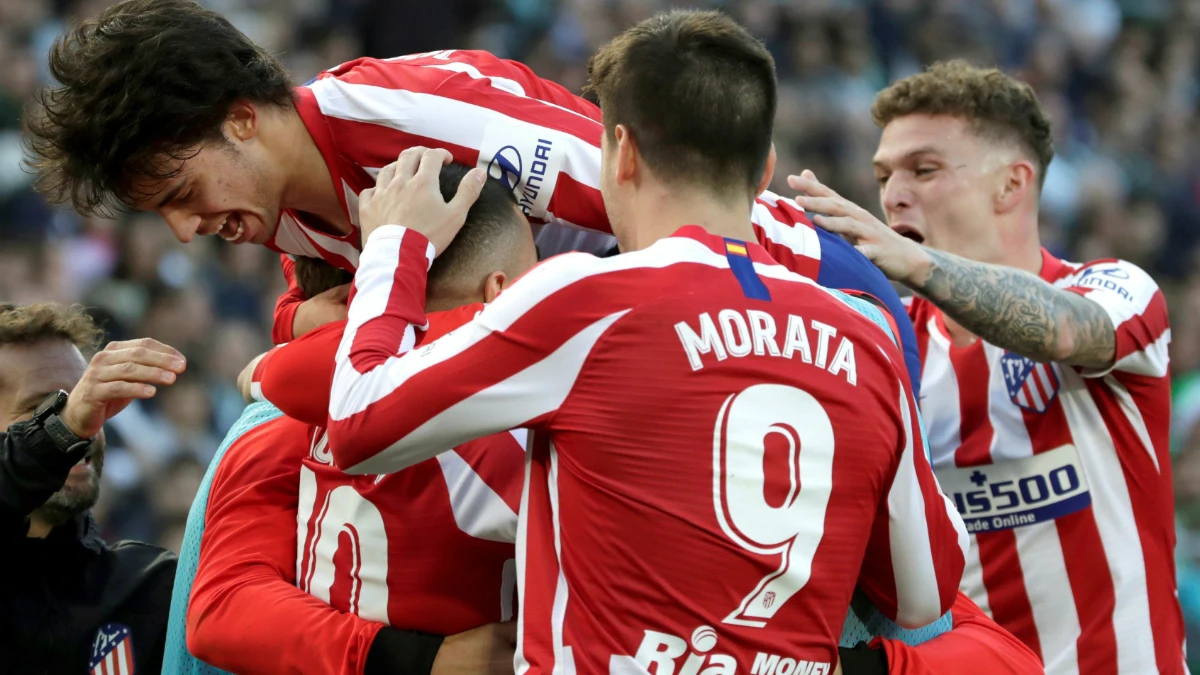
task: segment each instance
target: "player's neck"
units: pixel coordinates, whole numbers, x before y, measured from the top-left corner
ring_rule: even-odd
[[[755,241],[755,234],[750,220],[752,201],[748,199],[743,202],[715,198],[705,191],[695,190],[669,190],[662,188],[648,195],[633,215],[635,219],[636,245],[638,249],[646,248],[662,238],[668,237],[684,225],[697,225],[711,234],[743,241]]]
[[[287,173],[283,199],[283,207],[313,215],[322,220],[331,234],[347,234],[352,226],[346,219],[329,169],[324,158],[298,113],[290,109],[280,120],[280,162]]]

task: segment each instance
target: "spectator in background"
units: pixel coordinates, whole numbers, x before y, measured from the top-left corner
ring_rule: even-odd
[[[104,422],[135,399],[153,397],[157,386],[172,384],[186,365],[177,351],[153,340],[109,344],[87,364],[80,350],[92,348],[101,333],[79,308],[50,304],[25,306],[0,305],[0,425],[6,430],[0,433],[0,536],[4,553],[0,566],[5,581],[0,587],[0,673],[80,673],[106,660],[115,672],[157,672],[160,667],[176,559],[170,552],[139,542],[104,543],[89,512],[98,499],[105,452]]]

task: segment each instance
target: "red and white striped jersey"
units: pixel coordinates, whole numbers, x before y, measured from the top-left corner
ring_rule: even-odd
[[[285,209],[270,247],[283,253],[321,258],[352,272],[357,265],[359,244],[357,194],[374,184],[375,174],[410,146],[447,148],[459,164],[482,166],[516,192],[521,209],[534,219],[586,223],[595,228],[606,221],[598,192],[600,109],[556,84],[536,77],[525,65],[480,51],[450,50],[387,59],[360,58],[321,73],[314,81],[296,89],[298,113],[327,163],[340,202],[355,230],[346,236],[331,236],[306,224],[301,213]]]
[[[952,344],[941,311],[918,297],[909,308],[924,365],[921,408],[934,464],[942,489],[955,501],[973,536],[962,588],[1000,623],[1040,654],[1051,675],[1106,673],[1184,673],[1182,616],[1175,593],[1173,492],[1168,445],[1169,410],[1168,347],[1170,336],[1165,299],[1147,273],[1125,261],[1101,260],[1081,265],[1062,261],[1043,251],[1042,279],[1101,304],[1116,327],[1116,364],[1098,373],[1058,363],[1040,364],[981,341],[964,346]]]
[[[488,623],[513,619],[516,595],[515,526],[524,476],[521,470],[525,449],[525,432],[520,430],[470,441],[405,470],[385,475],[348,475],[333,466],[326,435],[320,432],[300,470],[297,522],[296,586],[335,608],[397,628],[451,635]]]
[[[342,236],[328,234],[305,223],[303,213],[285,209],[269,247],[284,254],[320,258],[351,272],[358,266],[359,248],[357,194],[374,184],[376,173],[406,149],[417,145],[450,150],[456,163],[485,167],[493,177],[512,189],[522,210],[534,221],[546,224],[537,232],[537,243],[544,256],[578,249],[598,253],[614,245],[599,189],[600,147],[603,130],[599,108],[556,84],[537,77],[527,66],[482,51],[449,50],[385,59],[360,58],[329,70],[296,91],[298,113],[324,158],[352,231]],[[815,278],[820,262],[820,245],[811,227],[795,228],[793,224],[808,222],[795,202],[764,192],[751,215],[760,241],[774,258],[792,270]],[[277,344],[291,340],[294,311],[302,297],[294,292],[277,305],[273,338]]]
[[[757,246],[723,239],[692,225],[642,251],[606,259],[567,253],[535,267],[464,327],[414,349],[424,321],[425,275],[434,251],[423,235],[399,226],[386,226],[373,233],[360,261],[330,398],[330,448],[337,465],[359,474],[399,470],[475,437],[523,426],[532,431],[517,534],[520,613],[516,673],[597,672],[696,672],[706,663],[720,671],[829,673],[853,588],[857,581],[882,611],[906,625],[924,625],[943,614],[955,600],[968,538],[955,508],[939,491],[925,458],[917,415],[900,352],[876,323],[850,308],[856,302],[788,271]]]

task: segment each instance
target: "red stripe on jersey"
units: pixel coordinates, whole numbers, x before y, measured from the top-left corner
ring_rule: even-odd
[[[555,664],[552,637],[552,612],[539,613],[525,609],[534,607],[545,608],[553,607],[560,570],[558,556],[540,555],[529,555],[528,551],[555,551],[554,533],[545,527],[551,520],[529,518],[524,542],[518,540],[518,548],[525,553],[523,574],[519,582],[521,608],[517,649],[519,658],[523,657],[526,662],[540,664],[544,672],[549,672]],[[528,502],[522,512],[548,514],[552,511],[549,481],[549,439],[545,434],[536,434],[531,443],[527,480]],[[540,616],[542,621],[535,620]]]
[[[475,472],[515,513],[519,513],[523,478],[520,472],[513,471],[512,466],[521,466],[525,460],[525,450],[509,432],[502,432],[485,438],[468,442],[455,448],[456,452]]]
[[[976,533],[976,544],[982,567],[982,576],[990,609],[994,620],[1016,636],[1042,658],[1040,642],[1017,551],[1016,536],[1013,530]]]
[[[1065,568],[1075,604],[1081,632],[1077,640],[1077,661],[1080,673],[1117,673],[1117,647],[1115,630],[1112,617],[1115,606],[1115,592],[1111,573],[1093,509],[1088,508],[1055,520],[1055,525],[1061,544]],[[1043,414],[1025,410],[1023,416],[1035,455],[1074,442],[1060,398],[1053,401]]]
[[[608,222],[599,190],[576,180],[564,171],[559,173],[555,188],[547,207],[549,212],[553,213],[555,217],[576,225],[583,226],[590,223],[589,229],[611,234],[611,227]]]
[[[959,385],[959,390],[962,437],[960,446],[955,452],[955,466],[972,466],[991,463],[990,449],[994,434],[989,414],[989,393],[990,371],[982,341],[977,341],[968,347],[949,346],[949,353],[952,367]]]
[[[424,299],[427,280],[427,271],[420,263],[427,263],[428,240],[414,231],[406,230],[400,244],[399,258],[401,262],[395,269],[384,315],[372,318],[357,329],[348,358],[359,373],[367,372],[392,357],[398,355],[400,347],[409,329],[416,330],[416,322],[424,323],[424,307],[418,305],[414,298]]]
[[[1120,360],[1130,354],[1143,350],[1158,340],[1169,327],[1169,317],[1165,299],[1161,290],[1156,290],[1147,306],[1141,314],[1123,322],[1116,329],[1116,360]]]
[[[1155,467],[1149,455],[1157,449],[1145,447],[1113,393],[1102,379],[1087,379],[1086,384],[1116,448],[1130,496],[1130,501],[1142,548],[1150,614],[1154,629],[1156,664],[1160,673],[1183,673],[1180,647],[1184,642],[1185,629],[1180,606],[1176,598],[1176,573],[1174,561],[1175,534],[1172,526],[1174,498],[1165,430],[1151,441],[1165,451],[1156,453],[1160,467]],[[1118,379],[1124,383],[1133,380],[1159,381],[1157,387],[1148,386],[1138,393],[1136,400],[1164,412],[1169,410],[1169,390],[1165,384],[1165,378],[1149,378],[1120,373]],[[1152,418],[1143,417],[1152,433],[1169,428],[1166,423],[1151,423]],[[1148,397],[1158,398],[1158,407]]]

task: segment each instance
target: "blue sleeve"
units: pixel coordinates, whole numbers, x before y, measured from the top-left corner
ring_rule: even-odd
[[[878,268],[842,238],[817,227],[816,231],[821,245],[821,264],[816,283],[828,288],[858,291],[869,294],[883,303],[891,313],[898,329],[907,368],[915,397],[919,400],[921,367],[915,331],[904,306],[892,285]]]

